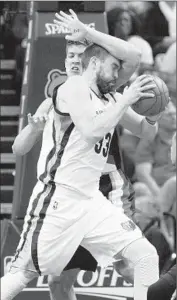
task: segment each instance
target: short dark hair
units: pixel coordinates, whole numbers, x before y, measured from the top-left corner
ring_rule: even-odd
[[[87,47],[87,45],[86,41],[77,41],[67,40],[66,43],[66,54],[67,52],[69,47],[75,45],[77,46],[82,45]]]
[[[100,59],[102,61],[104,61],[109,54],[110,56],[110,54],[107,50],[100,46],[96,44],[92,44],[88,46],[85,50],[82,56],[82,65],[83,69],[86,69],[88,67],[90,60],[92,57],[96,57]]]

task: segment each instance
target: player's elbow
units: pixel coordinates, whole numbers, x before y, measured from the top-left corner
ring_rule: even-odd
[[[129,55],[129,59],[130,58],[132,63],[137,67],[139,66],[141,60],[142,52],[139,50],[141,49],[139,49],[133,45],[130,46],[132,46],[131,51],[131,55]]]
[[[135,72],[140,65],[141,61],[141,51],[140,53],[138,49],[134,56],[133,60],[134,66]]]
[[[140,63],[142,55],[142,51],[136,47],[134,49],[134,57],[137,62]]]

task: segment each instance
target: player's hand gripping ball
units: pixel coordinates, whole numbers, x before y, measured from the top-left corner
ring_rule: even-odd
[[[151,76],[155,85],[155,87],[148,92],[150,92],[154,94],[154,97],[150,98],[142,97],[135,103],[132,106],[133,110],[137,113],[144,116],[153,116],[157,115],[165,110],[166,107],[169,102],[170,98],[169,97],[169,93],[168,88],[163,80],[157,76],[149,75],[150,76]]]

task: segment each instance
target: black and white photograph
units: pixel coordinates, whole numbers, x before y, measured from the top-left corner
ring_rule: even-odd
[[[176,1],[125,1],[121,0],[109,1],[0,1],[0,133],[1,145],[0,149],[1,247],[1,281],[0,286],[1,300],[176,300],[176,108]]]

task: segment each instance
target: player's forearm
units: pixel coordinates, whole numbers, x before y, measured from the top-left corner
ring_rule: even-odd
[[[132,65],[136,65],[140,62],[141,53],[135,46],[123,40],[98,31],[88,27],[87,30],[87,38],[93,42],[105,48],[110,54],[119,59],[123,61],[129,61]]]
[[[154,125],[153,125],[148,122],[146,118],[138,114],[137,114],[130,106],[124,115],[121,121],[121,125],[133,133],[133,135],[140,137],[138,138],[143,138],[150,141],[150,142],[153,141],[156,135],[158,127],[156,122]]]
[[[87,139],[94,143],[98,142],[101,139],[118,124],[124,114],[130,105],[122,98],[113,106],[108,107],[103,111],[101,111],[95,116],[90,117],[88,121],[88,126],[84,126],[88,128],[86,133]]]
[[[146,139],[150,141],[150,142],[153,141],[158,131],[158,126],[157,122],[154,124],[150,124],[147,120],[146,118],[143,118],[141,122],[140,131],[140,138]]]
[[[23,155],[29,152],[34,145],[37,141],[42,132],[41,130],[34,130],[34,129],[31,125],[27,125],[19,134],[16,138],[12,146],[12,150],[14,154],[19,155]]]

